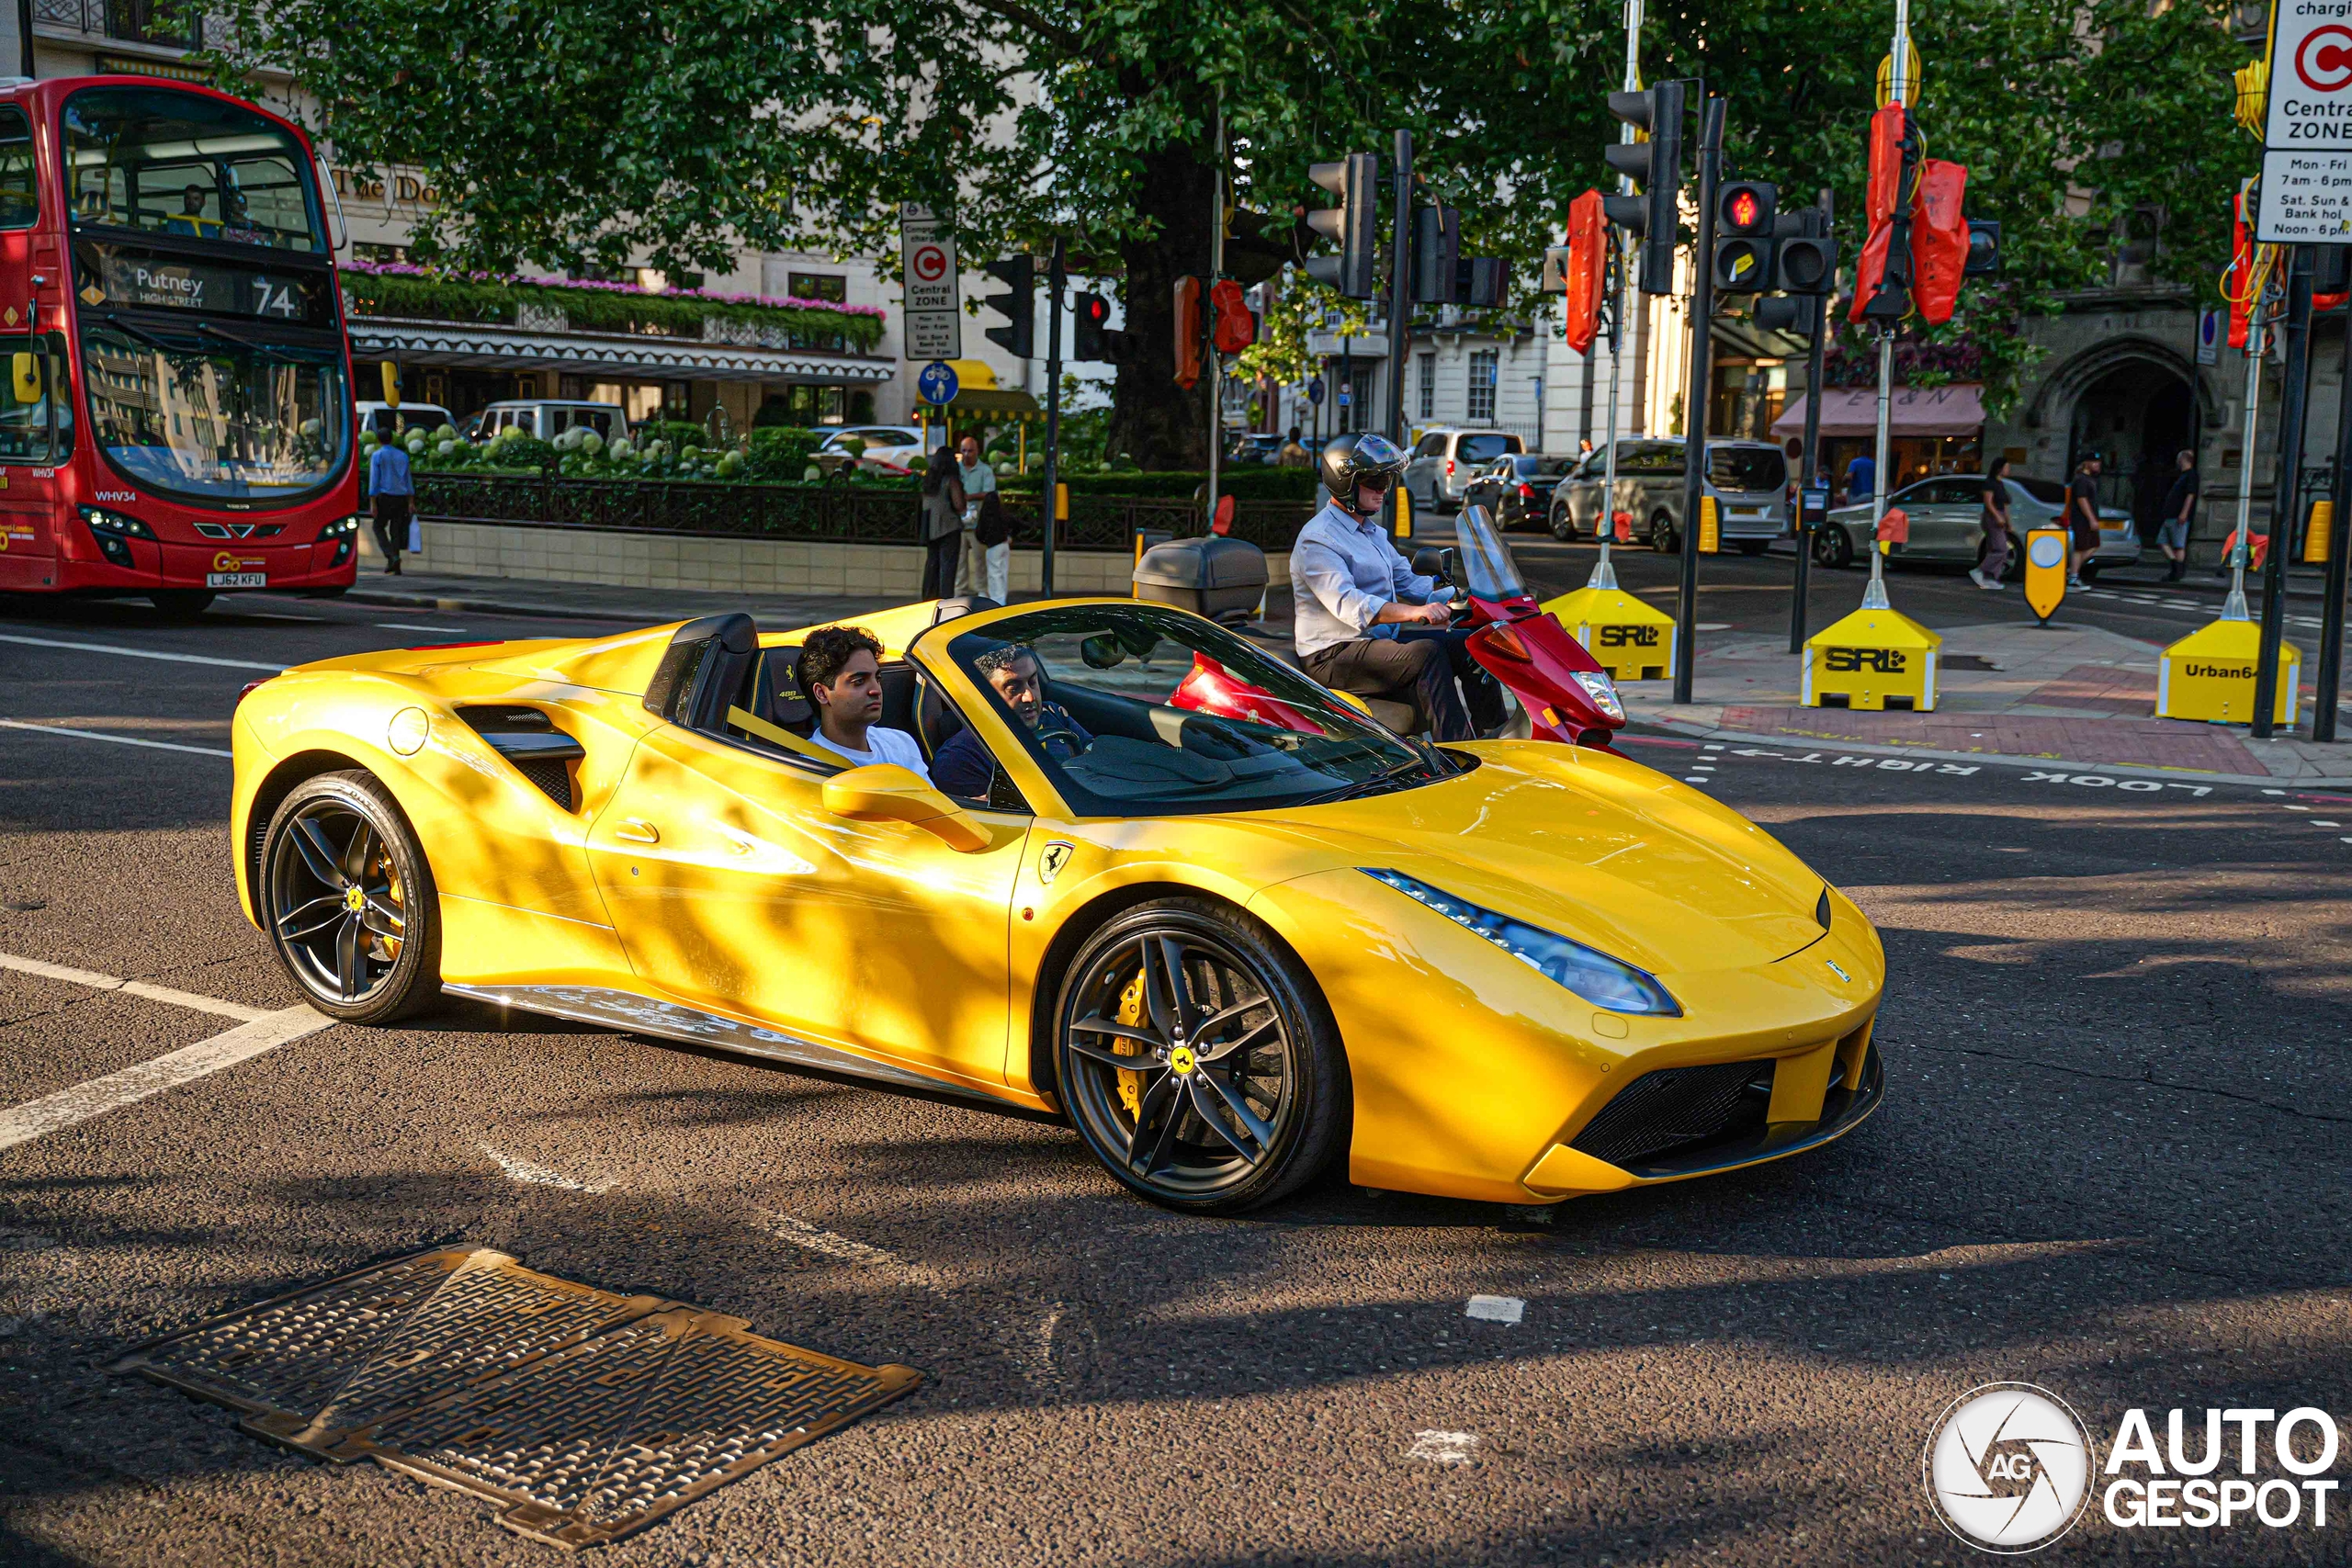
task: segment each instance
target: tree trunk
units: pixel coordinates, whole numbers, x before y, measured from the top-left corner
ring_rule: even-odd
[[[1209,414],[1204,376],[1189,389],[1177,385],[1174,377],[1173,293],[1176,279],[1188,274],[1208,279],[1215,170],[1198,162],[1190,147],[1171,147],[1147,158],[1136,209],[1159,220],[1158,235],[1121,247],[1126,274],[1121,288],[1131,355],[1118,366],[1108,446],[1111,455],[1125,454],[1146,470],[1204,469],[1207,463]]]

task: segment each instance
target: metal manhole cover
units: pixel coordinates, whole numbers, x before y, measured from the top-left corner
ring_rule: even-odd
[[[112,1365],[244,1412],[247,1430],[317,1457],[345,1462],[364,1458],[503,1504],[499,1522],[533,1538],[570,1547],[599,1544],[641,1529],[670,1511],[877,1407],[917,1385],[922,1374],[905,1366],[863,1367],[749,1333],[747,1322],[651,1296],[624,1297],[534,1271],[491,1249],[450,1248],[402,1259],[289,1293],[134,1348]]]

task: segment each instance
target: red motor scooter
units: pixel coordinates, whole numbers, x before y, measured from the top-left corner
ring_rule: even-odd
[[[1468,505],[1458,515],[1453,547],[1424,547],[1412,558],[1415,574],[1437,578],[1455,587],[1454,626],[1475,627],[1467,642],[1474,659],[1511,694],[1520,710],[1499,734],[1605,748],[1625,722],[1624,707],[1607,671],[1554,615],[1543,609],[1522,579],[1508,547],[1485,506]]]

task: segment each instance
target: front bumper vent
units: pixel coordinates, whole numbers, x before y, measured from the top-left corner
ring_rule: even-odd
[[[1716,1140],[1739,1132],[1762,1129],[1770,1097],[1773,1066],[1770,1061],[1751,1061],[1657,1070],[1642,1075],[1608,1102],[1571,1142],[1570,1147],[1612,1165],[1628,1168],[1685,1145]]]

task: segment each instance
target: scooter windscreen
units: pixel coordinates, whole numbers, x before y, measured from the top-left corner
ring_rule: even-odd
[[[1455,567],[1457,585],[1475,598],[1496,604],[1530,595],[1509,547],[1486,506],[1473,505],[1464,508],[1456,522]]]

